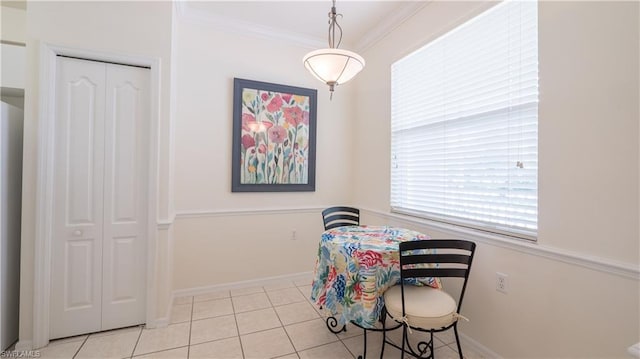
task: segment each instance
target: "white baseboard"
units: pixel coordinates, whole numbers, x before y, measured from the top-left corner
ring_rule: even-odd
[[[479,354],[485,358],[500,359],[504,359],[502,357],[487,347],[476,341],[463,333],[459,332],[460,341],[462,342],[463,348],[470,349],[471,350]],[[464,355],[464,349],[463,350]]]
[[[174,300],[173,295],[169,300],[169,302],[163,317],[156,318],[153,320],[145,323],[145,327],[149,329],[163,328],[168,326],[171,322],[171,313]]]
[[[191,288],[174,290],[172,294],[173,298],[197,295],[213,292],[227,290],[269,285],[288,280],[292,281],[301,280],[307,280],[311,281],[314,272],[304,272],[278,276],[266,277],[262,278],[228,283]]]

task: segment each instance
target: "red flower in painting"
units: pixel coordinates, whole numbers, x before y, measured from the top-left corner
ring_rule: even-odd
[[[268,130],[268,134],[269,140],[275,143],[283,143],[286,138],[287,132],[285,128],[281,126],[274,126]]]
[[[267,106],[267,110],[270,112],[275,112],[281,109],[283,103],[282,99],[280,95],[276,95],[270,102]]]
[[[307,111],[303,111],[302,116],[302,123],[305,125],[309,125],[309,112]]]
[[[261,95],[261,99],[264,101],[268,100],[269,96],[267,93],[263,92]]]
[[[300,108],[296,106],[297,107],[288,107],[283,109],[284,116],[287,122],[293,126],[296,127],[302,122],[303,118],[303,112]]]
[[[254,138],[250,135],[248,134],[246,134],[242,136],[242,144],[245,149],[248,149],[255,146],[255,142]]]
[[[248,131],[250,131],[250,124],[255,123],[255,118],[253,115],[244,113],[243,115],[242,113],[242,126],[243,130]]]
[[[263,154],[266,153],[266,146],[264,144],[260,144],[258,148],[258,152]]]
[[[382,264],[382,254],[372,251],[357,251],[354,253],[358,261],[362,267],[363,266],[367,268],[371,268],[376,266]]]
[[[289,103],[292,96],[292,94],[282,94],[282,98],[285,102],[286,103],[288,104]]]

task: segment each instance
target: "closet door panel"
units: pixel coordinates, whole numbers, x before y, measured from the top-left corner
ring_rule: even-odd
[[[52,252],[51,305],[51,339],[100,330],[101,324],[102,258],[102,220],[103,214],[102,201],[104,169],[103,153],[104,149],[105,75],[105,64],[59,57],[57,66],[55,156],[54,193],[54,214]]]
[[[146,272],[147,202],[148,164],[149,70],[135,67],[109,64],[107,67],[105,161],[104,228],[103,257],[104,262],[103,279],[103,329],[108,329],[137,324],[144,322],[146,302]]]

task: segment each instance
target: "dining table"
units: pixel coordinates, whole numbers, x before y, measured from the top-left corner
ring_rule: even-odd
[[[332,332],[337,333],[345,329],[345,325],[350,322],[365,329],[375,328],[384,304],[383,294],[386,290],[400,281],[399,252],[399,242],[430,239],[428,235],[409,229],[387,226],[372,226],[362,225],[337,227],[323,232],[320,240],[312,285],[311,300],[325,313],[327,326]],[[428,285],[435,288],[443,288],[438,278],[424,278],[419,281],[415,280],[409,284],[420,285]]]

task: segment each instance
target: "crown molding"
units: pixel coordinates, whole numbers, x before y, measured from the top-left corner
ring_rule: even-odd
[[[210,26],[224,32],[251,36],[271,40],[276,39],[311,49],[327,47],[326,38],[308,36],[292,33],[283,29],[240,20],[227,16],[216,14],[191,7],[188,1],[175,1],[175,8],[179,19]],[[431,1],[409,1],[378,23],[375,28],[368,30],[365,36],[355,42],[355,50],[362,51],[368,49],[428,4]]]
[[[327,47],[326,41],[311,37],[293,34],[281,29],[244,21],[221,15],[197,9],[189,6],[187,1],[176,1],[176,10],[179,18],[196,23],[210,26],[224,32],[246,35],[269,40],[277,39],[297,45],[310,48],[309,49]]]
[[[392,13],[382,21],[378,23],[376,27],[368,31],[366,35],[359,39],[356,44],[355,49],[360,52],[365,51],[370,48],[389,34],[403,23],[414,15],[431,2],[429,1],[414,1],[406,3],[396,11]]]

